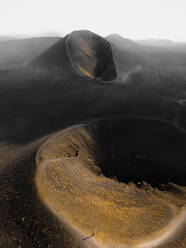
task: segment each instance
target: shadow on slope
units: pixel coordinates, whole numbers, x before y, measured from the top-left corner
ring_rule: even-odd
[[[146,68],[151,68],[156,69],[162,73],[169,73],[171,77],[171,75],[180,73],[179,74],[185,77],[186,55],[186,49],[185,52],[178,49],[169,49],[165,47],[152,47],[138,44],[128,39],[124,39],[124,38],[116,34],[112,34],[105,38],[107,40],[112,44],[113,48],[113,52],[116,62],[118,70],[119,78],[122,80],[125,76],[125,72],[135,69],[139,65]]]
[[[135,119],[128,120],[122,119],[124,120],[116,120],[100,121],[93,125],[89,125],[88,128],[92,129],[100,148],[101,154],[100,166],[102,173],[109,177],[116,177],[120,181],[127,183],[130,182],[134,182],[142,185],[143,181],[146,182],[152,186],[160,187],[161,184],[166,184],[171,182],[179,185],[186,186],[185,178],[186,172],[185,164],[186,162],[185,156],[186,138],[186,133],[176,128],[166,121]]]
[[[47,70],[52,70],[59,73],[62,72],[65,74],[75,74],[93,79],[104,81],[109,81],[113,80],[117,78],[115,64],[110,43],[103,38],[91,32],[87,31],[75,31],[68,35],[63,39],[59,41],[53,46],[43,53],[42,55],[32,62],[32,65],[40,70],[46,69]]]
[[[76,71],[81,75],[85,75],[91,78],[99,79],[103,81],[109,81],[113,80],[117,78],[115,64],[110,43],[103,38],[95,34],[88,31],[76,31],[67,36],[66,41],[67,50],[71,63]]]

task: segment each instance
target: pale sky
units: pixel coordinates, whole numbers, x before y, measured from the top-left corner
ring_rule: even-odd
[[[0,0],[0,36],[5,36],[9,35],[14,36],[20,35],[27,36],[51,35],[55,36],[60,34],[62,36],[74,30],[87,29],[103,36],[113,33],[117,33],[126,38],[135,39],[145,39],[149,38],[162,39],[169,39],[177,41],[186,41],[186,33],[185,29],[186,23],[186,0],[102,0]]]

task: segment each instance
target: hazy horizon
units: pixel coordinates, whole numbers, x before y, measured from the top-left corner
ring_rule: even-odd
[[[66,1],[65,3],[59,0],[55,0],[51,1],[47,0],[35,0],[31,1],[27,0],[19,0],[15,1],[7,0],[0,0],[1,5],[0,14],[0,38],[6,37],[21,38],[52,36],[64,36],[72,31],[85,29],[96,33],[104,37],[110,34],[116,33],[125,38],[136,40],[153,39],[170,40],[178,42],[186,42],[186,35],[183,31],[183,26],[186,21],[186,2],[183,0],[155,0],[143,0],[139,1],[131,0],[106,1],[106,0],[90,2],[83,0],[76,1],[70,0]]]
[[[68,34],[70,33],[70,32],[63,35],[59,34],[61,33],[54,32],[50,31],[52,32],[45,33],[25,35],[24,34],[10,35],[0,35],[0,41],[18,40],[25,39],[39,38],[50,37],[64,37]],[[144,41],[145,43],[147,40],[147,45],[148,43],[148,42],[165,41],[169,42],[176,43],[186,44],[186,40],[184,41],[179,41],[168,39],[164,38],[166,39],[160,38],[161,39],[151,37],[147,38],[139,39],[133,39],[129,37],[125,37],[120,34],[116,33],[111,33],[107,35],[109,36],[110,35],[116,34],[120,36],[125,39],[128,39],[134,42],[139,43]],[[72,30],[71,32],[75,31],[79,31],[77,30]],[[101,34],[96,33],[96,34],[101,35]],[[106,37],[108,36],[104,36],[102,37]],[[87,30],[90,31],[92,30]]]

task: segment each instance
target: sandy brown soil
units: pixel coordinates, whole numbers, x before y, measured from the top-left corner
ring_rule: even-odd
[[[40,199],[37,193],[34,180],[36,167],[35,166],[35,154],[40,145],[48,138],[46,137],[30,144],[13,148],[7,145],[1,146],[2,156],[6,162],[1,162],[0,172],[1,176],[0,191],[1,200],[0,207],[0,248],[19,248],[30,247],[28,248],[45,247],[49,248],[58,247],[79,247],[77,243],[73,238],[65,224],[57,220],[57,218],[48,211],[46,207]],[[9,148],[12,152],[12,156],[10,152],[4,152]]]
[[[185,55],[178,53],[163,53],[149,52],[136,48],[128,51],[119,49],[113,57],[110,45],[104,39],[85,31],[78,33],[74,33],[60,40],[37,58],[27,67],[11,70],[0,71],[1,84],[0,89],[0,111],[1,115],[0,130],[0,248],[67,248],[106,247],[149,248],[153,247],[164,248],[186,248],[185,210],[186,204],[185,158],[186,136],[185,106],[186,92],[185,68],[186,62]],[[56,136],[53,135],[60,130],[64,130]],[[114,122],[112,118],[120,118]]]
[[[97,151],[99,151],[98,144],[86,127],[82,126],[76,127],[66,130],[42,146],[37,155],[37,168],[36,181],[37,189],[41,198],[53,213],[61,219],[71,224],[73,229],[79,234],[78,239],[83,240],[89,248],[94,243],[99,247],[158,247],[172,247],[172,240],[179,239],[179,246],[174,247],[185,247],[186,233],[185,234],[186,216],[186,189],[173,184],[169,185],[171,191],[162,191],[152,187],[148,183],[142,183],[141,188],[132,183],[127,184],[119,182],[115,179],[110,179],[101,174],[99,163],[96,158]],[[86,236],[91,238],[86,240]]]

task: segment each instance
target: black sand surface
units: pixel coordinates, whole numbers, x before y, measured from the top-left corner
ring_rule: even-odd
[[[76,124],[89,124],[99,144],[100,150],[96,152],[98,167],[107,178],[115,178],[125,184],[131,182],[135,183],[136,187],[144,192],[145,188],[151,187],[158,191],[158,197],[165,191],[169,200],[175,199],[177,215],[185,206],[186,168],[185,164],[186,102],[186,54],[173,51],[148,50],[137,45],[135,49],[116,47],[111,46],[108,41],[87,31],[79,31],[71,34],[61,39],[51,46],[45,44],[46,52],[43,46],[38,57],[33,59],[27,66],[11,69],[4,68],[0,72],[0,195],[0,248],[61,247],[93,247],[92,243],[87,243],[79,239],[77,233],[65,221],[61,221],[39,195],[35,180],[37,176],[35,157],[38,150],[48,139],[59,131]],[[179,234],[174,239],[167,243],[163,247],[186,247],[185,229],[183,227]],[[94,247],[102,247],[100,244]],[[145,246],[150,248],[155,246]]]

